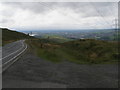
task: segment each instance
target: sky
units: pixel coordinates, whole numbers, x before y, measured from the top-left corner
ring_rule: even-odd
[[[18,30],[58,30],[69,30],[88,29],[106,29],[113,28],[115,27],[114,22],[115,24],[115,18],[119,17],[118,16],[117,2],[4,2],[0,3],[0,27],[5,28],[13,29]]]

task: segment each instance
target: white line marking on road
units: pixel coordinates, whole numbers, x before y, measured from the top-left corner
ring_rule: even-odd
[[[14,57],[12,58],[8,61],[3,64],[3,66],[11,61],[22,53],[27,49],[27,45],[25,43],[26,46],[24,50]],[[15,62],[14,60],[13,62]]]
[[[6,58],[15,53],[22,49],[24,46],[23,41],[22,44],[22,48],[21,48],[14,52],[6,56],[1,59],[0,60],[2,60]]]

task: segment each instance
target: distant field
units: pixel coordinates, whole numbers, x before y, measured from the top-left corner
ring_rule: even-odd
[[[117,51],[117,42],[111,42],[89,39],[82,40],[78,40],[70,41],[62,43],[54,42],[48,39],[31,39],[33,40],[28,40],[27,42],[30,46],[32,50],[33,51],[40,57],[46,60],[49,60],[56,63],[66,60],[72,62],[80,64],[108,64],[117,63],[119,55]]]
[[[52,41],[56,42],[61,43],[69,41],[72,41],[72,39],[69,39],[59,35],[53,35],[55,34],[51,35],[47,34],[41,37],[45,39],[46,39],[46,38]]]
[[[120,33],[119,30],[115,31],[114,29],[104,29],[98,30],[100,29],[95,29],[93,30],[66,30],[60,31],[62,30],[50,31],[52,30],[44,31],[33,31],[33,35],[34,33],[36,37],[41,38],[47,38],[48,36],[52,38],[54,37],[55,39],[56,36],[60,38],[62,38],[60,37],[67,39],[65,38],[69,39],[67,38],[72,39],[82,39],[80,38],[89,39],[103,40],[110,41],[115,41],[119,40],[120,42],[120,35],[119,37]],[[27,33],[29,32],[24,32]]]

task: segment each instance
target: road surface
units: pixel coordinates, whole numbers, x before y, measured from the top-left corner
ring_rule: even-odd
[[[14,42],[6,45],[2,47],[2,58],[1,57],[0,62],[2,60],[2,63],[3,71],[7,69],[10,65],[16,61],[18,56],[19,56],[26,50],[27,46],[24,42],[26,40],[20,40],[15,42]]]

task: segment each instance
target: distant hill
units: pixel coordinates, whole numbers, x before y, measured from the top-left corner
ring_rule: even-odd
[[[0,28],[1,31],[2,29],[2,43],[3,45],[8,43],[14,41],[22,39],[34,38],[34,37],[27,35],[23,33],[11,30],[10,30],[6,28]]]

